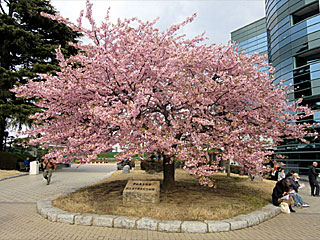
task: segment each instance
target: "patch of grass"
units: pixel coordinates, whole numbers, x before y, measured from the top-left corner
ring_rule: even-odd
[[[124,206],[122,203],[122,192],[128,180],[162,180],[162,173],[149,174],[142,171],[133,171],[128,174],[121,174],[121,170],[116,172],[108,178],[99,183],[80,189],[73,193],[57,197],[53,202],[54,206],[70,212],[89,213],[117,215],[121,215],[135,217],[149,217],[161,220],[220,220],[230,218],[240,214],[245,214],[254,211],[271,202],[271,198],[272,190],[275,184],[273,181],[264,180],[262,183],[252,182],[246,177],[235,175],[228,179],[225,174],[217,173],[214,177],[216,188],[211,188],[199,185],[198,180],[181,169],[177,169],[175,177],[176,179],[176,186],[174,190],[168,191],[160,190],[160,204],[140,204],[136,206]]]
[[[22,173],[16,170],[0,170],[0,178],[3,178],[15,175]]]

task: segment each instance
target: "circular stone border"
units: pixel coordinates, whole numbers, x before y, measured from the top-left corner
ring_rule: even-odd
[[[9,176],[1,178],[0,177],[0,181],[6,180],[9,179],[18,177],[22,176],[29,175],[29,172],[25,172],[27,173],[22,173]]]
[[[212,220],[200,221],[161,220],[158,220],[150,218],[138,218],[121,216],[90,214],[71,213],[52,206],[52,201],[56,196],[44,199],[37,202],[37,212],[43,217],[51,221],[65,223],[88,226],[97,226],[132,229],[145,230],[150,230],[163,232],[186,233],[202,233],[223,232],[245,228],[257,225],[276,216],[281,212],[280,208],[269,204],[261,208],[261,209],[245,215],[240,215],[233,218],[217,221]]]
[[[241,229],[257,225],[276,216],[281,213],[280,208],[270,204],[267,205],[258,210],[245,215],[239,215],[233,218],[217,221],[212,220],[200,221],[161,220],[158,220],[150,218],[138,218],[121,216],[90,214],[71,213],[52,206],[52,201],[56,196],[56,195],[37,202],[37,212],[43,217],[53,222],[58,222],[65,223],[88,226],[96,226],[144,230],[149,230],[162,232],[183,233],[207,233],[231,231],[234,230]],[[71,193],[85,186],[82,186],[63,193]],[[111,175],[114,172],[110,172],[105,178]],[[92,184],[92,182],[85,185],[86,186]]]

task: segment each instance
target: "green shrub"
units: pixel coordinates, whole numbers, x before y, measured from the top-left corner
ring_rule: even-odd
[[[111,158],[115,158],[115,155],[118,153],[116,152],[110,152],[106,153],[102,153],[97,155],[99,159],[100,158],[107,158],[107,159]]]

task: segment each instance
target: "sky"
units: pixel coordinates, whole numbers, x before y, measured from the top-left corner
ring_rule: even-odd
[[[89,2],[93,3],[93,16],[97,23],[100,23],[105,17],[108,7],[110,7],[110,18],[112,22],[116,21],[119,17],[121,19],[135,17],[145,21],[151,21],[158,17],[160,18],[156,25],[160,30],[164,30],[174,24],[182,22],[186,17],[190,17],[193,13],[197,13],[197,18],[190,24],[184,27],[183,32],[190,38],[205,32],[207,37],[209,37],[208,43],[227,44],[231,37],[230,33],[235,30],[241,27],[257,20],[265,16],[264,4],[265,0],[188,0],[184,1],[164,0],[159,0],[155,1],[149,0],[142,0],[138,1],[130,0],[92,0]],[[86,0],[51,0],[51,3],[62,16],[68,18],[74,23],[78,17],[81,10],[85,8]]]

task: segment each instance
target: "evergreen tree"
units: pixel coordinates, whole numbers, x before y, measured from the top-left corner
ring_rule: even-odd
[[[72,30],[64,24],[39,15],[42,12],[53,14],[57,13],[48,0],[0,0],[0,151],[3,150],[6,131],[10,124],[16,126],[29,123],[28,116],[37,110],[33,104],[33,100],[15,97],[14,93],[10,92],[14,84],[25,84],[27,79],[34,79],[38,78],[37,73],[53,73],[59,69],[55,50],[60,44],[64,54],[69,55],[76,53],[76,49],[66,44],[71,41],[75,42],[80,35]]]

